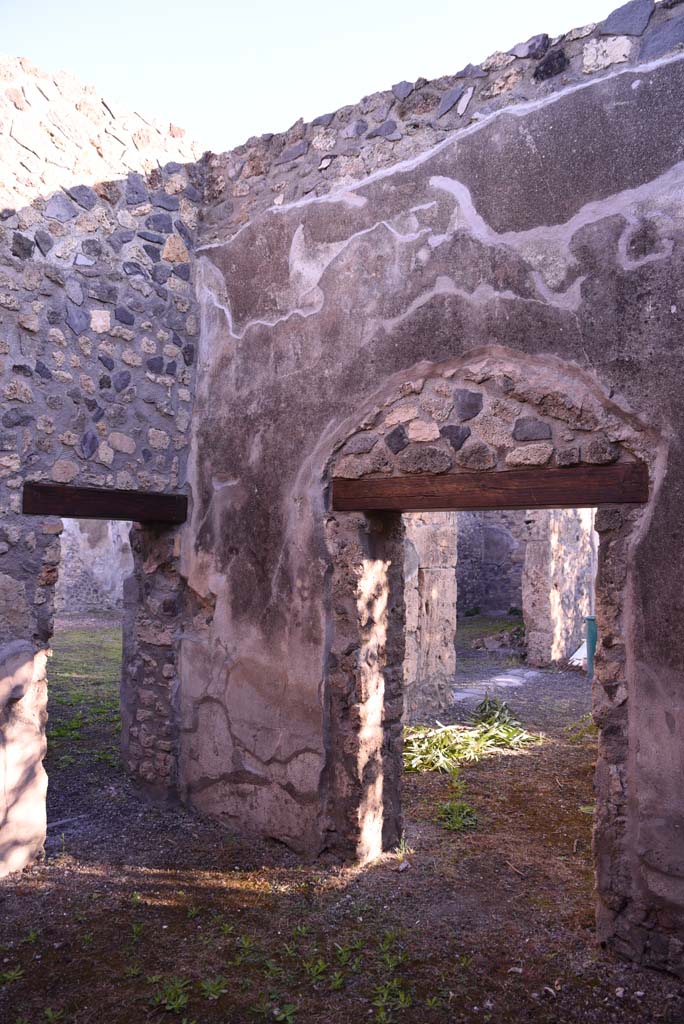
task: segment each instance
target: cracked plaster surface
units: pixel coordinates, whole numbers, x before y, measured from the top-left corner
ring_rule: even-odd
[[[385,625],[380,614],[359,626],[354,596],[365,563],[381,566],[390,587],[392,561],[369,525],[328,515],[328,487],[334,459],[370,459],[373,472],[388,472],[388,461],[371,462],[390,431],[404,424],[412,446],[445,447],[434,437],[452,414],[439,383],[485,393],[480,416],[465,422],[502,458],[521,458],[511,439],[517,417],[549,421],[552,436],[528,447],[539,460],[595,429],[650,465],[654,496],[646,512],[617,516],[602,511],[601,613],[606,639],[597,712],[611,739],[602,747],[600,777],[620,780],[603,787],[599,821],[603,934],[633,931],[653,872],[667,873],[672,848],[638,791],[675,812],[677,786],[660,774],[653,677],[667,690],[683,667],[684,637],[667,611],[682,591],[676,575],[656,553],[678,522],[684,485],[675,439],[684,426],[681,396],[681,272],[684,229],[678,96],[684,87],[684,60],[680,58],[607,75],[539,101],[499,111],[427,153],[378,173],[336,195],[281,206],[258,216],[225,243],[204,246],[195,272],[202,322],[190,473],[192,521],[183,538],[182,573],[193,593],[213,606],[212,616],[186,632],[182,645],[181,773],[186,775],[188,802],[280,837],[308,853],[350,842],[369,850],[380,834],[376,806],[367,835],[357,817],[370,798],[355,772],[367,765],[376,786],[384,728],[363,698],[371,657],[390,658],[368,636]],[[489,393],[489,382],[506,370],[529,387],[527,394]],[[679,884],[671,873],[653,889],[679,907]],[[389,747],[397,725],[392,676]],[[387,835],[397,830],[401,812],[392,804]],[[667,651],[654,619],[668,618]],[[211,740],[205,761],[201,746],[204,721]]]

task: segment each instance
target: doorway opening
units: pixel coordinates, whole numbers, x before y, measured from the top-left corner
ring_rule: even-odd
[[[406,697],[405,684],[404,515],[517,510],[554,517],[554,510],[597,509],[594,525],[600,537],[595,595],[598,644],[592,692],[593,724],[598,736],[594,799],[590,772],[585,772],[586,802],[571,801],[592,831],[598,937],[609,939],[628,900],[629,854],[626,831],[630,696],[636,684],[630,646],[634,635],[632,592],[635,548],[648,522],[647,508],[661,442],[658,436],[579,368],[552,357],[528,357],[494,345],[476,353],[437,364],[420,364],[388,381],[339,428],[328,463],[331,480],[331,514],[326,523],[330,564],[332,624],[328,674],[331,768],[330,829],[337,847],[368,860],[400,845],[404,831],[401,798],[404,722],[427,695],[434,703],[433,720],[442,713],[450,681],[420,686]],[[540,626],[541,606],[555,610],[558,623],[566,609],[546,566],[544,586],[529,587],[538,602],[526,621],[521,607],[529,663],[550,643],[552,663],[564,655],[573,631]],[[525,809],[543,806],[522,783],[516,800]],[[566,763],[560,756],[557,772],[543,775],[561,794]],[[537,756],[542,746],[516,754],[520,763]],[[479,770],[487,771],[495,759],[482,759]],[[561,577],[567,572],[562,558],[556,560]],[[549,815],[537,821],[542,836]]]
[[[502,701],[509,689],[513,698],[525,696],[525,706],[535,710],[534,689],[546,678],[552,678],[560,701],[563,678],[574,693],[582,666],[587,664],[586,628],[595,618],[595,583],[598,560],[598,536],[594,528],[595,508],[472,512],[407,513],[403,517],[404,538],[405,652],[404,656],[405,722],[428,722],[436,716],[463,718],[457,711],[472,711],[473,700],[489,694]],[[585,715],[590,712],[590,686],[586,685],[583,699],[571,701],[563,714],[568,715],[572,704]]]
[[[124,583],[133,571],[133,557],[129,536],[132,523],[112,520],[63,518],[61,538],[61,555],[55,593],[55,615],[49,669],[46,771],[48,775],[47,816],[47,848],[48,857],[84,837],[102,817],[103,802],[113,808],[126,779],[121,757],[121,713],[122,633],[124,609]],[[89,834],[88,843],[98,838]]]

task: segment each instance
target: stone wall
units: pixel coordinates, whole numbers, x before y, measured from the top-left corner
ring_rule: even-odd
[[[505,614],[514,609],[523,611],[522,574],[527,538],[526,513],[522,511],[470,512],[457,513],[458,551],[457,579],[458,583],[458,617],[476,613],[477,608],[481,614]]]
[[[55,612],[78,613],[96,610],[114,610],[123,608],[123,590],[124,580],[133,570],[133,560],[129,537],[131,523],[110,521],[65,519],[61,539],[60,563],[55,595]]]
[[[6,638],[48,641],[61,523],[20,518],[20,489],[24,478],[191,492],[191,522],[181,531],[134,531],[135,570],[128,591],[123,710],[127,763],[154,796],[181,795],[192,807],[277,837],[309,855],[328,849],[370,858],[399,837],[403,658],[403,529],[400,516],[331,516],[330,477],[375,474],[501,472],[510,467],[566,466],[642,458],[651,472],[651,500],[644,509],[600,509],[595,712],[600,728],[595,839],[600,937],[624,954],[681,972],[684,890],[680,853],[683,632],[681,567],[669,554],[680,525],[684,487],[681,319],[683,234],[680,96],[684,93],[684,8],[636,0],[606,20],[551,40],[542,35],[437,82],[398,83],[383,93],[188,168],[160,157],[162,167],[108,174],[94,184],[71,173],[64,192],[38,177],[0,215],[0,286],[2,575]],[[7,149],[28,166],[31,152],[11,126],[39,108],[21,86],[20,96],[3,94],[13,108]],[[123,152],[140,154],[135,129]]]
[[[528,663],[541,666],[566,660],[576,651],[586,634],[584,617],[594,614],[594,596],[598,549],[598,537],[594,529],[595,509],[565,509],[561,510],[536,510],[528,513],[529,540],[526,545],[522,587],[526,631]]]
[[[583,86],[598,77],[658,59],[684,45],[684,20],[672,0],[655,5],[652,0],[639,0],[633,13],[573,29],[553,39],[543,33],[455,73],[432,81],[401,82],[333,112],[321,114],[310,123],[298,119],[287,132],[254,137],[228,153],[209,156],[208,203],[203,230],[204,243],[221,242],[259,221],[259,216],[307,199],[312,202],[331,193],[341,193],[367,177],[385,174],[393,166],[417,159],[440,146],[449,146],[454,135],[463,135],[499,111],[545,100],[561,90]],[[525,253],[537,275],[541,301],[549,299],[544,289],[556,290],[563,280],[563,266],[553,266],[540,249]],[[494,191],[498,183],[491,166],[483,166],[482,189]],[[255,266],[266,250],[255,234],[253,258]],[[307,278],[299,280],[301,299],[307,299]],[[516,200],[524,200],[525,184],[518,183]],[[542,200],[535,187],[531,196],[533,204]],[[558,222],[550,215],[548,224]],[[315,304],[315,294],[307,300]]]
[[[455,642],[456,636],[457,592],[456,560],[457,556],[457,513],[438,512],[434,513],[409,513],[404,516],[405,545],[404,550],[405,652],[403,666],[404,688],[404,720],[427,722],[451,704],[456,666]]]
[[[21,516],[21,489],[25,479],[80,485],[174,491],[182,487],[188,443],[198,317],[189,269],[203,190],[203,166],[176,162],[178,157],[193,159],[194,153],[174,131],[161,131],[136,117],[114,114],[106,104],[62,74],[51,78],[18,59],[0,61],[0,136],[3,142],[2,209],[0,213],[0,495],[0,642],[26,641],[45,648],[52,633],[55,586],[59,574],[61,521]],[[149,774],[150,748],[159,744],[157,789],[175,777],[168,750],[169,702],[177,687],[170,620],[179,623],[179,593],[168,603],[166,563],[151,571],[145,536],[138,547],[136,572],[143,597],[131,612],[124,680],[125,702],[136,720],[125,733],[125,760],[134,775]],[[166,696],[140,707],[138,660],[144,663],[148,691],[153,685]],[[137,740],[145,719],[147,751]],[[26,858],[32,857],[36,843],[25,844]]]
[[[131,171],[146,174],[171,161],[187,164],[197,161],[202,153],[183,129],[122,108],[110,98],[100,97],[94,87],[83,84],[68,72],[47,73],[23,57],[1,56],[0,61],[0,133],[3,173],[0,182],[0,209],[15,209],[27,206],[35,199],[78,184],[89,185],[124,179]]]

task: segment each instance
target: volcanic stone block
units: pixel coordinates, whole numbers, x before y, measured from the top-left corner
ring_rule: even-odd
[[[468,390],[466,389],[458,388],[454,390],[454,408],[456,415],[461,422],[472,419],[478,415],[483,407],[483,397],[481,393]]]
[[[639,36],[643,34],[649,22],[655,8],[654,0],[628,0],[630,1],[612,12],[600,26],[600,33],[604,35],[626,35]]]
[[[514,439],[518,441],[533,441],[551,439],[552,433],[550,425],[533,417],[521,417],[516,421],[513,432]]]

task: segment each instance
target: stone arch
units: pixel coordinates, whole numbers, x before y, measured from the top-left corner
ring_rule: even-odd
[[[422,474],[493,473],[524,466],[532,483],[540,467],[604,466],[639,461],[648,467],[651,502],[600,507],[596,522],[600,540],[596,603],[600,637],[594,684],[594,715],[600,731],[596,776],[597,808],[594,845],[597,876],[599,936],[615,933],[615,917],[627,899],[627,767],[630,751],[628,720],[629,698],[636,684],[632,647],[634,632],[632,598],[635,545],[647,526],[665,452],[661,438],[581,368],[551,356],[529,356],[495,345],[444,362],[419,364],[385,382],[368,401],[329,438],[328,481]],[[401,836],[400,777],[401,773],[403,617],[402,521],[400,512],[331,512],[326,521],[328,548],[332,562],[330,643],[328,661],[330,790],[329,817],[341,848],[366,860],[391,847]]]

